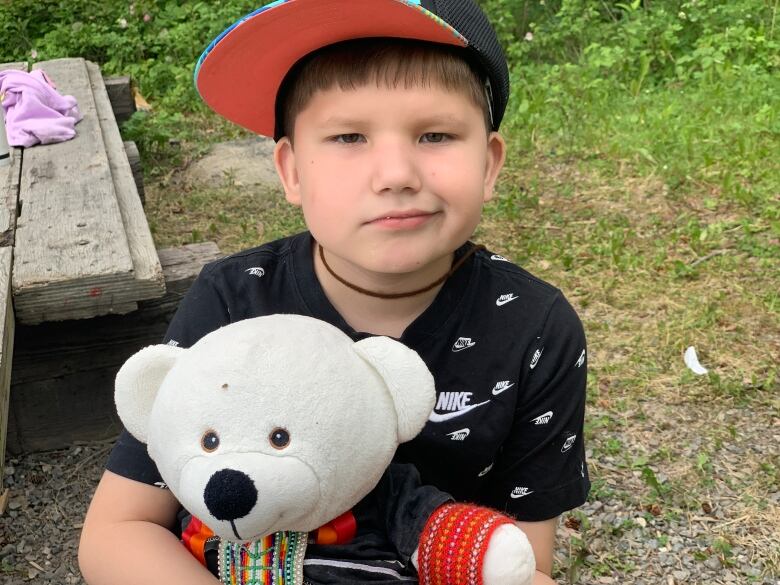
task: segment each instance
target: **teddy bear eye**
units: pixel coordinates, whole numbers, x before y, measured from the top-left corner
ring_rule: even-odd
[[[274,448],[279,449],[283,449],[289,444],[290,440],[290,436],[287,430],[280,428],[275,428],[269,436],[269,440]]]
[[[220,443],[220,439],[216,432],[212,430],[207,430],[204,434],[201,439],[201,445],[203,449],[207,452],[211,452],[215,451],[218,447]]]

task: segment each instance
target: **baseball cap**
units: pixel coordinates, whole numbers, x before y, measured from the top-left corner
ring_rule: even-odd
[[[196,88],[207,105],[220,115],[258,134],[279,139],[281,135],[276,102],[278,93],[290,69],[303,58],[322,47],[348,40],[376,37],[412,39],[462,47],[483,72],[493,129],[498,129],[506,107],[509,93],[509,76],[505,57],[490,22],[474,0],[278,0],[261,7],[240,19],[213,40],[199,58],[194,75]]]

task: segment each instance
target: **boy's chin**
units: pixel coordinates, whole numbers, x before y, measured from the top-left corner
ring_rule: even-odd
[[[377,274],[392,276],[399,276],[429,273],[434,277],[439,277],[449,269],[452,262],[453,252],[444,252],[433,253],[426,251],[418,253],[413,253],[405,251],[398,251],[389,253],[380,257],[372,257],[356,262],[363,270]]]
[[[398,276],[430,272],[438,277],[450,268],[454,252],[469,239],[453,239],[433,241],[428,238],[397,238],[370,242],[354,243],[339,242],[332,244],[326,240],[320,244],[324,250],[325,259],[332,268],[338,272],[339,266],[343,270],[350,270],[349,265],[363,271],[381,275]],[[316,245],[313,252],[319,254]]]

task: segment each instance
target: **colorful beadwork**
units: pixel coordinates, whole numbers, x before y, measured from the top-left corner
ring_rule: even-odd
[[[241,543],[234,543],[222,540],[220,544],[218,561],[220,582],[224,585],[303,585],[303,563],[308,535],[302,532],[278,532],[253,542]]]
[[[419,585],[482,585],[482,567],[489,540],[496,528],[503,524],[512,523],[510,518],[491,509],[468,504],[444,504],[435,511],[426,524],[420,539],[418,561]]]

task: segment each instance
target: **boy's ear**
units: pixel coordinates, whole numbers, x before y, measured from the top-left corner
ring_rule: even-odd
[[[506,156],[506,144],[502,136],[498,132],[492,131],[488,137],[483,199],[484,202],[490,201],[493,197],[494,188],[499,174],[504,164]]]
[[[274,150],[274,162],[277,173],[281,181],[287,201],[294,205],[300,206],[301,202],[300,191],[300,183],[295,162],[295,156],[292,144],[288,137],[282,137],[276,144]]]

